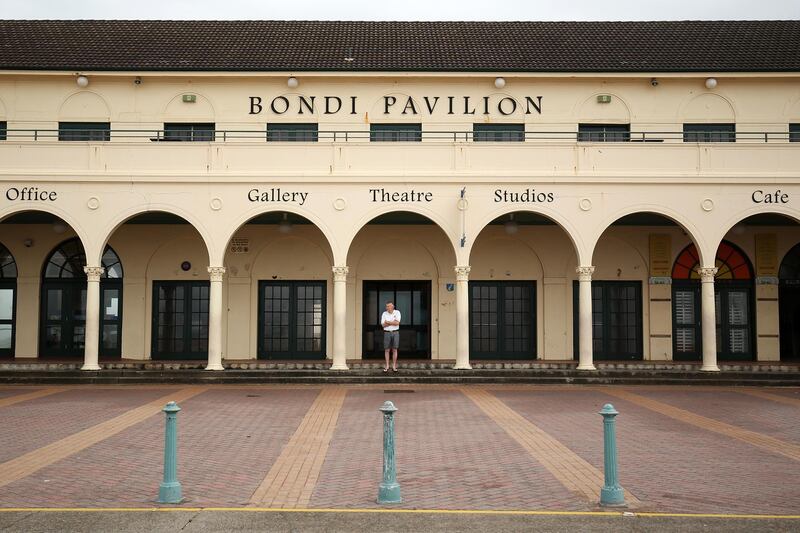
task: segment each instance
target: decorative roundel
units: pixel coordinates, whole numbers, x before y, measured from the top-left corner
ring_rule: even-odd
[[[88,199],[87,203],[87,207],[91,210],[95,210],[99,208],[100,202],[99,198],[95,196],[93,196]]]
[[[338,197],[333,201],[333,205],[334,207],[337,211],[341,211],[345,209],[347,204],[346,200],[342,197]]]
[[[587,198],[581,198],[579,201],[579,206],[581,210],[586,211],[590,210],[592,207],[592,203],[591,199]]]
[[[748,280],[753,278],[753,272],[749,261],[745,255],[738,247],[727,241],[723,241],[717,251],[715,265],[718,270],[715,279],[720,280]],[[694,244],[690,244],[683,250],[674,263],[672,274],[672,279],[685,279],[700,280],[700,275],[698,270],[701,266],[699,256]]]
[[[708,212],[714,209],[714,203],[712,199],[706,198],[701,203],[701,207],[704,211]]]
[[[457,206],[460,211],[464,211],[469,208],[468,207],[469,203],[467,199],[465,198],[460,198],[457,203]]]
[[[215,211],[219,211],[222,207],[222,200],[218,197],[214,197],[216,198],[211,199],[209,204],[211,209]]]
[[[183,271],[189,271],[192,267],[191,263],[188,261],[183,261],[180,266]]]

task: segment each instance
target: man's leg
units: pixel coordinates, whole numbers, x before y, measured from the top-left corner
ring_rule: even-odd
[[[394,349],[393,350],[393,367],[396,371],[397,367],[398,353],[398,349],[396,348]]]
[[[385,352],[385,369],[388,369],[390,365],[390,354],[391,350],[390,349],[386,349]]]

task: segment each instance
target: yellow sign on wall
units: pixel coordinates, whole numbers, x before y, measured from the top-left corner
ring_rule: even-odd
[[[671,274],[672,261],[671,252],[671,237],[667,234],[650,234],[649,239],[650,276],[655,277],[669,277]]]
[[[776,234],[755,234],[756,275],[759,277],[766,276],[778,276],[778,264],[777,243]]]

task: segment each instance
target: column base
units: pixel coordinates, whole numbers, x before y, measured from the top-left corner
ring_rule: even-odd
[[[101,370],[101,367],[97,364],[85,364],[81,367],[81,371],[97,371]]]
[[[706,372],[719,372],[720,368],[716,365],[702,365],[700,370]]]
[[[453,368],[455,370],[472,370],[471,364],[467,363],[456,363]]]
[[[584,365],[586,364],[580,364],[577,366],[577,370],[590,371],[595,371],[596,367],[592,364]]]
[[[165,482],[161,483],[159,490],[158,503],[178,504],[183,502],[181,482]]]
[[[223,371],[225,370],[223,365],[221,364],[208,364],[205,369],[207,371]]]
[[[341,364],[333,363],[329,370],[345,371],[349,370],[349,367],[345,364]]]

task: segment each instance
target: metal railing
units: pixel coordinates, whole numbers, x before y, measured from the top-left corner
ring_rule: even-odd
[[[660,131],[591,133],[583,132],[528,131],[524,132],[514,130],[485,132],[461,131],[435,131],[383,130],[379,132],[361,131],[335,131],[281,130],[279,134],[263,130],[217,130],[193,131],[190,136],[175,131],[136,129],[72,130],[38,129],[12,129],[0,130],[0,142],[29,141],[97,142],[102,143],[111,141],[186,142],[332,142],[407,142],[424,141],[461,143],[468,142],[487,143],[550,142],[598,143],[729,143],[733,142],[760,143],[780,143],[797,142],[800,147],[800,132],[759,132],[753,131],[735,132],[664,132]]]

